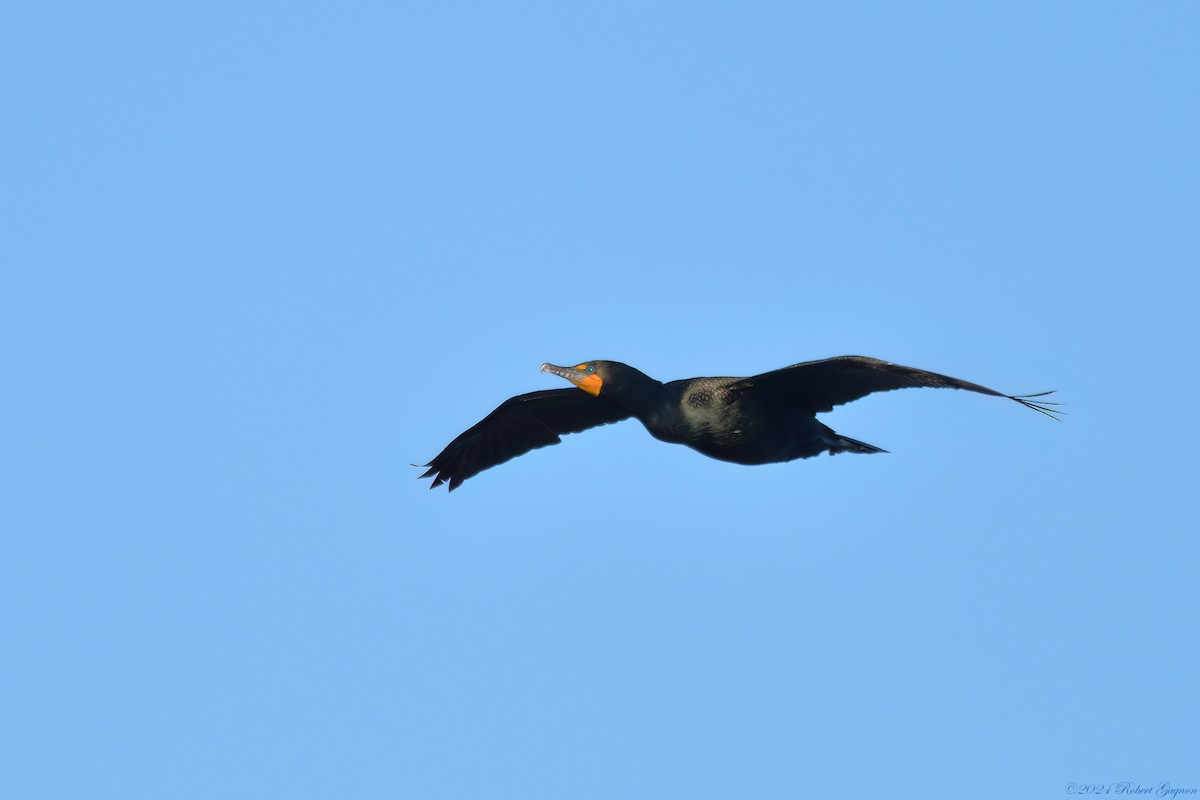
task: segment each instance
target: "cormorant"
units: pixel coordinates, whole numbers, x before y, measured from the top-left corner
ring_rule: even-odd
[[[566,378],[580,389],[543,390],[510,398],[477,424],[457,437],[429,463],[421,478],[433,477],[430,489],[447,482],[450,492],[477,473],[537,448],[559,443],[562,435],[634,417],[641,421],[651,435],[662,441],[684,444],[712,458],[747,465],[785,462],[826,452],[879,453],[885,450],[838,434],[814,416],[875,392],[912,387],[954,388],[1003,397],[1056,419],[1058,403],[1032,400],[1053,392],[1011,396],[964,380],[862,356],[844,356],[802,363],[750,377],[703,377],[662,383],[625,364],[606,360],[587,361],[570,368],[543,363],[540,370]]]

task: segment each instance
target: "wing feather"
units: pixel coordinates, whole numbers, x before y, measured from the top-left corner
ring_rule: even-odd
[[[1008,398],[1053,418],[1061,412],[1051,407],[1061,404],[1031,399],[1051,394],[1046,392],[1031,395],[1011,396],[971,382],[940,374],[863,356],[843,356],[796,364],[785,368],[744,379],[730,387],[735,391],[767,391],[781,393],[796,406],[814,414],[831,411],[835,406],[851,402],[875,392],[917,387],[949,388]]]
[[[478,473],[535,449],[559,443],[561,436],[629,418],[630,413],[611,401],[591,396],[577,388],[569,388],[534,392],[513,397],[503,403],[481,421],[457,437],[437,456],[425,466],[429,468],[420,478],[434,478],[430,489],[447,482],[450,492]]]

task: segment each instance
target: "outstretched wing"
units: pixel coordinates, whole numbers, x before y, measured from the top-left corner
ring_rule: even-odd
[[[611,401],[592,396],[576,388],[537,391],[508,399],[481,421],[454,439],[442,452],[426,465],[429,469],[420,478],[434,477],[430,489],[447,482],[451,492],[464,481],[482,471],[538,448],[559,443],[560,436],[628,418],[632,414]]]
[[[1051,407],[1061,404],[1031,399],[1053,393],[1048,392],[1019,396],[1011,396],[980,385],[948,376],[863,356],[844,356],[802,363],[741,380],[729,388],[734,391],[762,391],[776,393],[798,407],[812,413],[829,412],[836,406],[854,401],[875,392],[915,387],[952,388],[1007,398],[1053,418],[1061,412]]]

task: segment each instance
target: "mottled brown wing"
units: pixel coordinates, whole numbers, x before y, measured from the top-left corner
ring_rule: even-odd
[[[576,388],[534,392],[510,398],[481,421],[454,439],[444,450],[425,466],[430,467],[420,478],[433,477],[430,489],[447,482],[451,492],[464,481],[482,471],[538,448],[560,443],[560,436],[628,418],[632,414],[611,401],[592,396]]]
[[[777,393],[798,407],[814,414],[831,411],[835,406],[851,402],[876,392],[915,387],[951,388],[1007,398],[1054,418],[1057,403],[1030,400],[1052,393],[1048,392],[1021,396],[1011,396],[980,385],[948,376],[863,356],[843,356],[803,363],[744,379],[731,387],[735,391],[760,391]]]

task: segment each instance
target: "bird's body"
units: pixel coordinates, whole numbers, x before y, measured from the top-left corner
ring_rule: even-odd
[[[709,457],[738,464],[753,465],[782,462],[819,454],[837,446],[838,436],[813,417],[796,413],[778,398],[763,393],[737,392],[732,388],[741,378],[713,377],[674,381],[663,385],[665,402],[656,406],[646,415],[637,417],[652,436],[666,442],[686,445]]]
[[[1052,404],[1029,399],[1044,395],[1011,396],[955,378],[860,356],[847,356],[799,364],[751,377],[704,377],[662,383],[625,364],[611,361],[589,361],[572,368],[544,364],[541,370],[565,377],[580,388],[536,392],[511,398],[475,426],[459,436],[426,466],[431,467],[422,477],[434,477],[431,488],[447,482],[451,491],[474,474],[536,448],[560,442],[560,435],[630,418],[639,419],[651,435],[662,441],[686,445],[711,458],[744,465],[779,463],[829,452],[879,453],[880,448],[840,435],[816,419],[816,414],[877,391],[923,386],[961,389],[1008,398],[1053,417]]]

